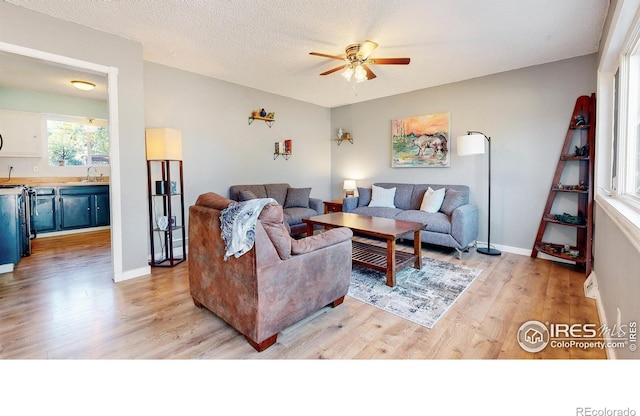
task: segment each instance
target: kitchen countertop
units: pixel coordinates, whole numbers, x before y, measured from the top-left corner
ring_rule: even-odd
[[[50,187],[73,186],[86,186],[109,185],[109,177],[103,177],[103,181],[99,182],[82,182],[79,177],[75,176],[76,177],[18,177],[9,179],[5,178],[0,178],[0,185],[25,185],[31,187]]]
[[[28,186],[33,187],[53,187],[76,186],[92,186],[109,185],[109,182],[82,182],[77,181],[73,182],[46,182],[34,184],[27,184]]]

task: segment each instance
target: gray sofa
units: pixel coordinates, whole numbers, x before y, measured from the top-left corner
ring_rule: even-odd
[[[241,201],[252,198],[273,198],[283,207],[284,219],[290,230],[291,236],[299,236],[306,233],[306,225],[301,219],[323,214],[324,209],[323,200],[316,198],[311,198],[309,195],[312,188],[292,188],[288,183],[277,183],[275,184],[239,185],[232,185],[229,191],[230,199],[237,201]]]
[[[344,198],[342,212],[350,212],[364,215],[411,221],[422,222],[426,224],[421,234],[422,242],[457,249],[459,258],[470,246],[475,244],[478,232],[478,212],[476,206],[469,204],[469,187],[464,185],[409,184],[403,183],[375,183],[374,185],[387,189],[396,188],[394,202],[395,208],[385,207],[368,207],[373,189],[358,187],[359,196]],[[420,211],[423,196],[430,186],[434,191],[444,187],[446,191],[444,201],[439,211],[435,213]],[[413,240],[413,234],[409,234],[402,238]]]

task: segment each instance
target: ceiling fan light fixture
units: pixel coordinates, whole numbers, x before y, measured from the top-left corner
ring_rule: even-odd
[[[356,82],[362,82],[367,80],[367,75],[365,70],[361,65],[357,65],[355,69],[354,74]]]
[[[377,78],[375,74],[369,67],[371,65],[408,65],[410,62],[410,58],[369,58],[373,51],[378,47],[377,43],[368,40],[361,44],[359,43],[348,45],[345,50],[345,54],[341,56],[315,52],[311,52],[308,54],[317,56],[342,61],[342,65],[333,68],[327,71],[320,73],[321,76],[329,75],[342,70],[341,75],[349,82],[355,78],[355,82],[359,83]]]
[[[341,74],[348,82],[350,81],[352,76],[354,72],[353,68],[350,66],[348,66]]]
[[[76,80],[71,81],[71,82],[74,87],[80,90],[87,91],[94,89],[96,85],[90,82],[78,80]]]

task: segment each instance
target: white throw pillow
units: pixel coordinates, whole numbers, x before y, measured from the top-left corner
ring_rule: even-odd
[[[441,188],[435,191],[430,187],[425,193],[421,205],[420,210],[430,213],[435,213],[439,211],[441,207],[444,200],[445,194],[445,188]]]
[[[393,188],[387,189],[373,185],[372,186],[372,195],[370,203],[367,205],[370,207],[382,207],[395,208],[394,201],[396,189],[395,187]]]

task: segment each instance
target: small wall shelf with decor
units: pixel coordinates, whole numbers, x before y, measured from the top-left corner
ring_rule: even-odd
[[[337,137],[335,140],[339,146],[343,141],[349,141],[352,145],[353,143],[353,138],[349,132],[343,132],[342,129],[338,129]]]
[[[282,156],[286,160],[288,160],[292,154],[292,139],[288,139],[282,142],[275,142],[274,157],[274,161],[278,156]]]
[[[275,122],[275,113],[271,112],[268,113],[263,109],[259,111],[254,111],[251,116],[249,116],[248,120],[248,124],[251,125],[255,120],[259,120],[264,121],[266,125],[267,124],[270,129]]]

